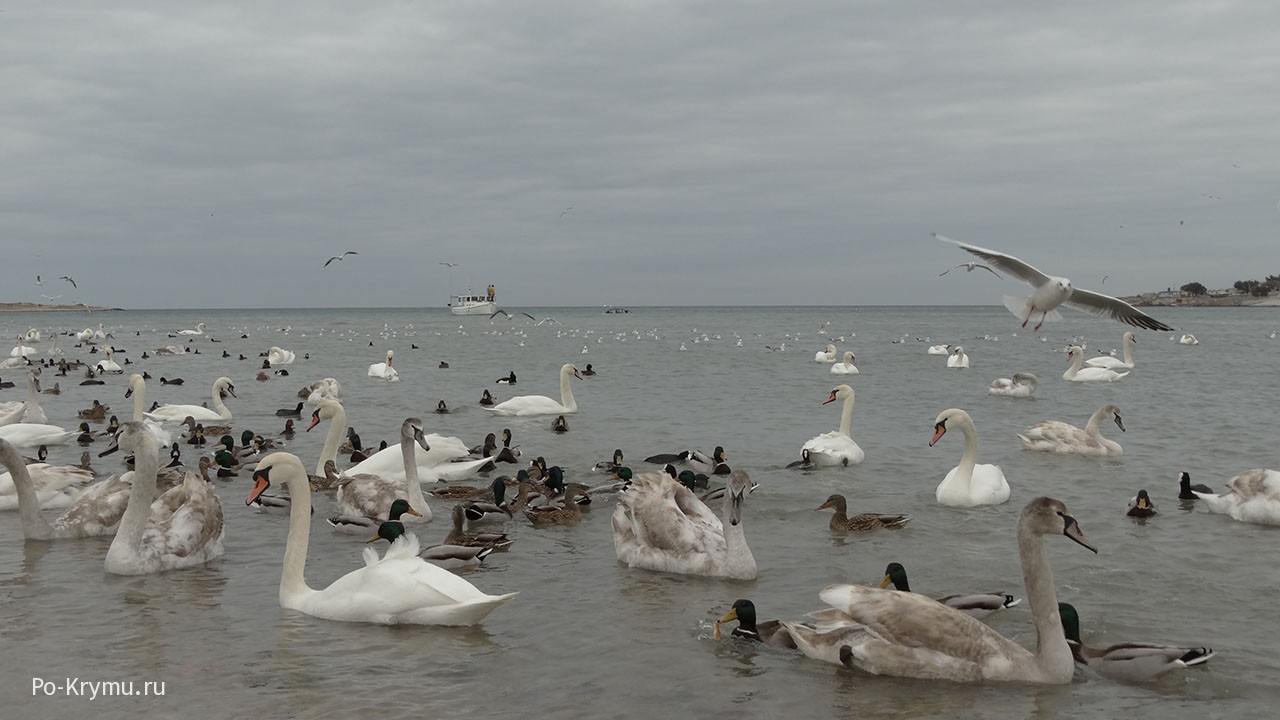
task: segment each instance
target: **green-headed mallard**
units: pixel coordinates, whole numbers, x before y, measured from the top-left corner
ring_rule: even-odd
[[[974,593],[972,594],[959,594],[933,598],[937,602],[981,620],[993,612],[1019,604],[1020,600],[1004,593]],[[897,591],[912,593],[905,569],[901,564],[894,562],[887,566],[880,587],[885,588],[892,584]]]
[[[843,532],[856,532],[869,531],[884,528],[899,528],[909,522],[910,517],[906,515],[867,513],[857,515],[851,518],[847,514],[847,502],[845,497],[839,494],[832,494],[815,510],[833,509],[834,513],[829,523],[829,527],[832,531]]]
[[[473,568],[479,566],[487,556],[493,552],[493,548],[442,544],[420,549],[418,557],[429,563],[451,571]],[[379,524],[377,534],[366,542],[373,542],[382,538],[393,543],[398,538],[405,534],[406,530],[402,522],[389,520]]]
[[[376,531],[386,520],[395,521],[398,525],[405,514],[421,517],[421,514],[412,508],[407,500],[398,497],[391,505],[385,518],[350,515],[339,515],[330,517],[326,519],[329,525],[343,532],[365,534],[370,531]],[[379,535],[375,535],[370,541],[378,539]],[[385,539],[394,541],[394,537]]]
[[[789,632],[781,624],[779,620],[771,620],[758,623],[754,603],[748,599],[739,599],[734,602],[731,610],[715,623],[714,629],[716,640],[720,639],[720,624],[737,620],[738,625],[730,634],[735,637],[739,637],[749,640],[793,649],[797,647]]]
[[[559,505],[546,505],[534,507],[526,507],[523,511],[526,516],[534,525],[557,524],[569,524],[578,522],[581,518],[581,509],[576,499],[580,497],[586,497],[583,486],[576,483],[570,483],[565,486]]]
[[[1145,489],[1141,489],[1136,496],[1129,501],[1126,516],[1140,518],[1147,518],[1159,514],[1148,493]]]
[[[1093,668],[1101,675],[1117,681],[1138,682],[1151,680],[1169,671],[1202,664],[1214,657],[1215,651],[1207,647],[1179,647],[1140,643],[1126,643],[1113,645],[1105,648],[1094,648],[1084,645],[1080,639],[1079,618],[1074,606],[1059,602],[1058,607],[1066,638],[1072,649],[1075,661]]]

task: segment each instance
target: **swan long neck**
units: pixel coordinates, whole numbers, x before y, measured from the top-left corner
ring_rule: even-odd
[[[38,495],[34,488],[23,458],[16,448],[8,442],[0,441],[0,461],[10,472],[16,491],[24,536],[29,539],[51,539],[54,535],[54,531],[42,514]]]
[[[130,386],[134,390],[133,397],[134,401],[133,416],[133,421],[141,422],[144,418],[145,398],[145,381],[140,381],[135,383],[131,383]]]
[[[308,550],[311,518],[311,493],[309,479],[299,473],[291,473],[286,480],[290,495],[290,518],[279,591],[281,605],[286,605],[287,598],[306,593],[311,590],[306,583],[304,574]]]
[[[137,433],[137,441],[134,450],[135,466],[130,494],[125,512],[122,517],[115,537],[108,551],[107,560],[110,567],[114,555],[119,561],[123,552],[131,556],[137,554],[140,548],[141,540],[148,523],[151,505],[154,499],[159,467],[158,442],[148,430],[141,429]]]
[[[853,413],[855,401],[854,395],[852,391],[843,403],[839,431],[844,435],[851,438],[851,421]]]
[[[726,577],[748,579],[755,577],[757,568],[756,562],[745,538],[744,525],[739,511],[739,522],[735,525],[730,522],[731,493],[726,487],[726,493],[722,524],[725,541],[725,552],[723,573]]]
[[[1107,414],[1108,407],[1103,407],[1093,413],[1089,419],[1086,428],[1086,432],[1091,436],[1096,436],[1100,435],[1100,425]]]
[[[958,466],[957,477],[964,477],[967,484],[971,479],[973,471],[977,463],[978,447],[976,426],[967,418],[961,418],[959,426],[964,438],[964,450]]]
[[[338,449],[346,424],[345,410],[338,404],[335,414],[330,420],[330,424],[318,463],[317,463],[315,475],[323,477],[325,473],[324,467],[326,460],[332,460],[336,462]]]
[[[216,382],[212,390],[211,397],[213,409],[217,411],[221,417],[226,418],[230,416],[230,411],[222,400],[220,388]]]
[[[415,440],[412,435],[402,435],[401,442],[401,452],[405,472],[406,492],[406,497],[412,509],[422,514],[424,523],[432,518],[431,510],[423,494],[416,459]]]
[[[1038,639],[1035,655],[1041,672],[1070,678],[1073,672],[1073,658],[1065,637],[1057,609],[1056,589],[1042,535],[1030,531],[1021,521],[1017,532],[1020,557],[1029,606]]]
[[[561,405],[567,410],[571,412],[575,412],[577,408],[572,392],[570,380],[572,375],[571,371],[567,369],[562,369],[560,376],[560,383]]]
[[[1133,343],[1133,335],[1126,333],[1123,343],[1123,358],[1126,365],[1133,365],[1133,361],[1131,353],[1131,347]]]
[[[1066,372],[1067,377],[1073,376],[1083,368],[1084,359],[1083,352],[1072,352],[1072,364]]]

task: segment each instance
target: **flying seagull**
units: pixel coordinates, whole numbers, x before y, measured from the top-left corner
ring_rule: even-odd
[[[458,263],[446,262],[440,262],[437,264],[452,268],[454,267],[458,267],[459,265]]]
[[[1023,328],[1038,311],[1042,316],[1033,329],[1038,331],[1047,319],[1061,319],[1054,309],[1063,304],[1093,314],[1114,319],[1133,326],[1157,331],[1173,331],[1173,328],[1145,314],[1131,305],[1111,296],[1073,287],[1068,278],[1049,276],[1015,257],[991,250],[955,241],[934,233],[937,239],[954,244],[1032,286],[1036,291],[1029,297],[1004,296],[1004,305],[1017,317],[1021,319]]]
[[[562,211],[559,217],[562,219],[568,213],[573,210],[573,206],[568,207]]]
[[[979,268],[985,269],[998,277],[1002,277],[989,267],[980,263],[974,262],[968,262],[966,263],[962,263],[939,274],[939,277],[944,276],[952,270],[959,268],[965,268],[967,272],[972,272],[974,269]]]
[[[42,294],[41,296],[47,300],[51,302],[64,296],[62,294],[51,296]]]
[[[513,316],[506,311],[501,309],[499,309],[490,315],[491,320],[499,314],[504,315],[508,320]],[[523,315],[531,320],[537,321],[537,319],[531,315],[525,312],[521,312],[517,314]]]
[[[74,288],[79,289],[73,277],[69,276],[62,276],[59,278],[67,281],[72,284]]]
[[[347,251],[342,254],[338,256],[333,256],[328,259],[325,263],[323,267],[327,267],[328,265],[336,260],[343,260],[346,256],[351,255],[355,255],[359,254],[355,251]]]

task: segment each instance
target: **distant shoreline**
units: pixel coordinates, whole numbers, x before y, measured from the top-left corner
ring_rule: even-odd
[[[123,308],[88,306],[83,304],[67,305],[53,305],[34,303],[20,302],[18,303],[0,303],[0,312],[96,312],[123,311]]]
[[[1209,295],[1196,296],[1190,295],[1169,296],[1158,293],[1145,293],[1138,295],[1119,298],[1137,307],[1280,307],[1280,296],[1271,296],[1257,297],[1236,294],[1215,296]]]

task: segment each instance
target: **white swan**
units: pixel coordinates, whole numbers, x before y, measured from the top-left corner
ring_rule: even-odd
[[[572,363],[565,363],[560,370],[560,392],[561,398],[559,402],[545,396],[517,396],[490,408],[499,415],[526,416],[552,414],[572,413],[577,411],[577,405],[570,386],[570,377],[582,379],[580,372]]]
[[[834,374],[861,374],[855,363],[856,359],[855,354],[851,351],[845,351],[843,355],[842,362],[834,363],[831,367],[830,372]]]
[[[125,399],[134,398],[132,421],[143,423],[146,427],[155,437],[161,451],[167,449],[172,441],[171,433],[163,428],[161,424],[153,420],[146,418],[144,413],[146,391],[145,386],[145,380],[142,375],[135,373],[130,376],[125,395]]]
[[[29,328],[23,337],[23,341],[33,343],[37,343],[41,341],[42,337],[41,330],[34,328]]]
[[[1025,449],[1062,454],[1077,454],[1095,456],[1118,456],[1123,454],[1123,450],[1119,443],[1100,436],[1100,424],[1105,419],[1112,418],[1121,431],[1125,430],[1118,407],[1113,404],[1106,404],[1093,413],[1084,429],[1059,421],[1046,421],[1035,424],[1017,435]]]
[[[232,419],[232,413],[222,400],[222,393],[225,392],[232,397],[236,397],[234,386],[228,377],[219,377],[213,383],[211,395],[212,409],[197,405],[163,405],[150,412],[145,413],[145,417],[161,422],[181,422],[189,415],[199,422],[203,422],[219,420],[228,421]]]
[[[1228,492],[1221,494],[1205,493],[1193,490],[1194,494],[1205,501],[1210,510],[1216,513],[1226,514],[1239,521],[1259,524],[1280,525],[1280,472],[1268,469],[1254,469],[1240,473],[1227,483]]]
[[[95,335],[94,330],[90,328],[86,328],[76,334],[76,339],[82,342],[91,341]]]
[[[1038,379],[1032,373],[1017,372],[1010,378],[998,378],[990,384],[988,394],[1015,397],[1031,397],[1038,387]]]
[[[40,509],[56,509],[70,506],[83,493],[85,485],[93,480],[93,473],[76,466],[62,466],[39,463],[26,464],[16,447],[6,441],[0,440],[0,454],[11,452],[10,460],[16,459],[17,465],[5,462],[10,471],[0,474],[0,511],[23,510],[23,523],[26,527],[28,513],[40,518]]]
[[[394,351],[388,350],[386,354],[386,359],[384,363],[377,363],[371,364],[368,368],[368,376],[391,382],[399,381],[399,373],[393,366]]]
[[[23,406],[23,411],[20,422],[42,424],[48,421],[47,415],[39,403],[40,389],[39,381],[35,372],[27,372],[28,397]]]
[[[37,447],[41,445],[62,445],[79,436],[80,430],[67,431],[60,427],[54,425],[37,423],[14,423],[0,427],[0,438],[5,440],[21,448]]]
[[[1062,377],[1066,380],[1074,382],[1113,382],[1128,376],[1129,372],[1120,373],[1110,369],[1093,367],[1084,368],[1084,351],[1079,345],[1072,345],[1068,351],[1068,356],[1072,361],[1071,365]]]
[[[1072,682],[1075,664],[1058,615],[1056,591],[1043,539],[1044,535],[1063,535],[1096,553],[1063,502],[1042,496],[1030,502],[1019,515],[1017,538],[1030,612],[1037,636],[1036,651],[1029,651],[978,620],[923,595],[854,585],[829,585],[818,596],[831,607],[810,614],[811,622],[782,621],[801,651],[809,657],[882,675],[963,682],[1002,681],[1065,684]]]
[[[835,363],[837,356],[837,347],[833,344],[828,344],[827,349],[816,353],[814,358],[815,362],[826,363]]]
[[[331,377],[327,377],[308,386],[309,392],[305,395],[300,395],[309,404],[315,406],[319,404],[321,400],[328,399],[341,401],[342,397],[342,387],[338,380]]]
[[[106,357],[95,365],[96,369],[101,373],[122,374],[123,369],[118,363],[113,360],[114,347],[108,346],[105,351]]]
[[[1198,345],[1199,343],[1198,339],[1193,335],[1188,333],[1181,336],[1179,343],[1185,345]]]
[[[249,503],[268,488],[272,480],[287,485],[291,499],[290,521],[279,592],[280,606],[329,620],[386,624],[470,625],[478,623],[494,609],[514,597],[516,593],[494,596],[485,594],[463,579],[418,557],[419,545],[416,536],[409,534],[398,539],[380,560],[371,547],[364,550],[365,566],[340,578],[323,590],[314,590],[307,585],[304,576],[311,521],[311,492],[307,476],[300,460],[294,455],[277,451],[265,457],[254,471],[254,487],[245,504]]]
[[[0,505],[5,504],[8,497],[13,497],[20,512],[24,536],[29,539],[45,540],[54,538],[99,536],[113,533],[124,511],[131,484],[117,475],[78,491],[78,495],[63,514],[51,522],[46,520],[39,510],[63,506],[49,500],[62,495],[72,486],[92,480],[92,472],[79,468],[64,466],[42,470],[42,464],[24,465],[22,457],[11,444],[0,440],[0,460],[10,471],[0,477],[0,483],[10,480],[15,495],[0,497]],[[54,472],[57,477],[52,483],[41,481],[43,472]],[[62,485],[61,489],[52,489],[58,485]]]
[[[10,351],[10,358],[24,358],[28,356],[38,354],[38,350],[35,348],[24,344],[20,335],[18,338],[18,344]]]
[[[950,355],[947,362],[947,367],[952,368],[970,368],[969,359],[962,346],[957,346]]]
[[[976,463],[978,449],[976,428],[968,412],[958,408],[952,408],[940,412],[935,421],[935,433],[929,444],[931,448],[948,430],[948,421],[953,427],[958,426],[964,436],[965,448],[959,464],[948,473],[936,489],[936,499],[940,504],[952,506],[970,506],[1005,503],[1010,498],[1011,489],[1000,467],[995,465]]]
[[[949,344],[939,344],[928,347],[927,354],[934,355],[949,355],[951,351]]]
[[[838,430],[824,433],[809,440],[802,447],[802,456],[806,450],[811,464],[821,466],[844,466],[861,463],[865,458],[865,453],[850,436],[851,422],[855,400],[854,390],[848,384],[842,384],[835,387],[823,404],[828,404],[839,399],[843,401],[840,425]]]
[[[422,493],[415,455],[415,443],[427,452],[431,449],[422,430],[422,421],[417,418],[408,418],[402,423],[398,448],[401,454],[404,479],[402,483],[375,474],[355,473],[346,473],[338,483],[335,500],[339,516],[387,519],[391,504],[398,499],[408,499],[410,508],[421,516],[421,522],[429,522],[432,517],[431,509]],[[336,422],[332,427],[341,427]],[[403,523],[409,518],[402,518]]]
[[[646,473],[633,476],[631,485],[619,495],[619,503],[612,517],[613,535],[617,559],[627,565],[656,571],[751,580],[757,577],[756,562],[746,542],[742,521],[742,503],[751,485],[749,478],[741,471],[735,471],[728,476],[723,509],[723,523],[697,496],[666,473]]]
[[[206,327],[205,323],[202,322],[197,324],[194,329],[185,329],[177,331],[176,335],[188,335],[197,336],[205,334]]]
[[[1123,336],[1122,344],[1123,354],[1123,361],[1112,356],[1105,356],[1093,358],[1086,361],[1086,366],[1113,369],[1130,369],[1134,368],[1134,362],[1131,353],[1131,345],[1137,342],[1133,331],[1126,331]]]
[[[268,362],[273,366],[292,364],[296,360],[296,355],[293,351],[285,350],[276,346],[269,347],[267,358]]]
[[[108,452],[118,448],[134,451],[135,467],[128,504],[106,556],[105,569],[110,574],[137,575],[201,565],[223,555],[223,511],[217,495],[208,484],[192,473],[186,473],[184,482],[152,501],[156,489],[159,447],[154,436],[140,423],[131,422],[122,424],[114,446]]]

